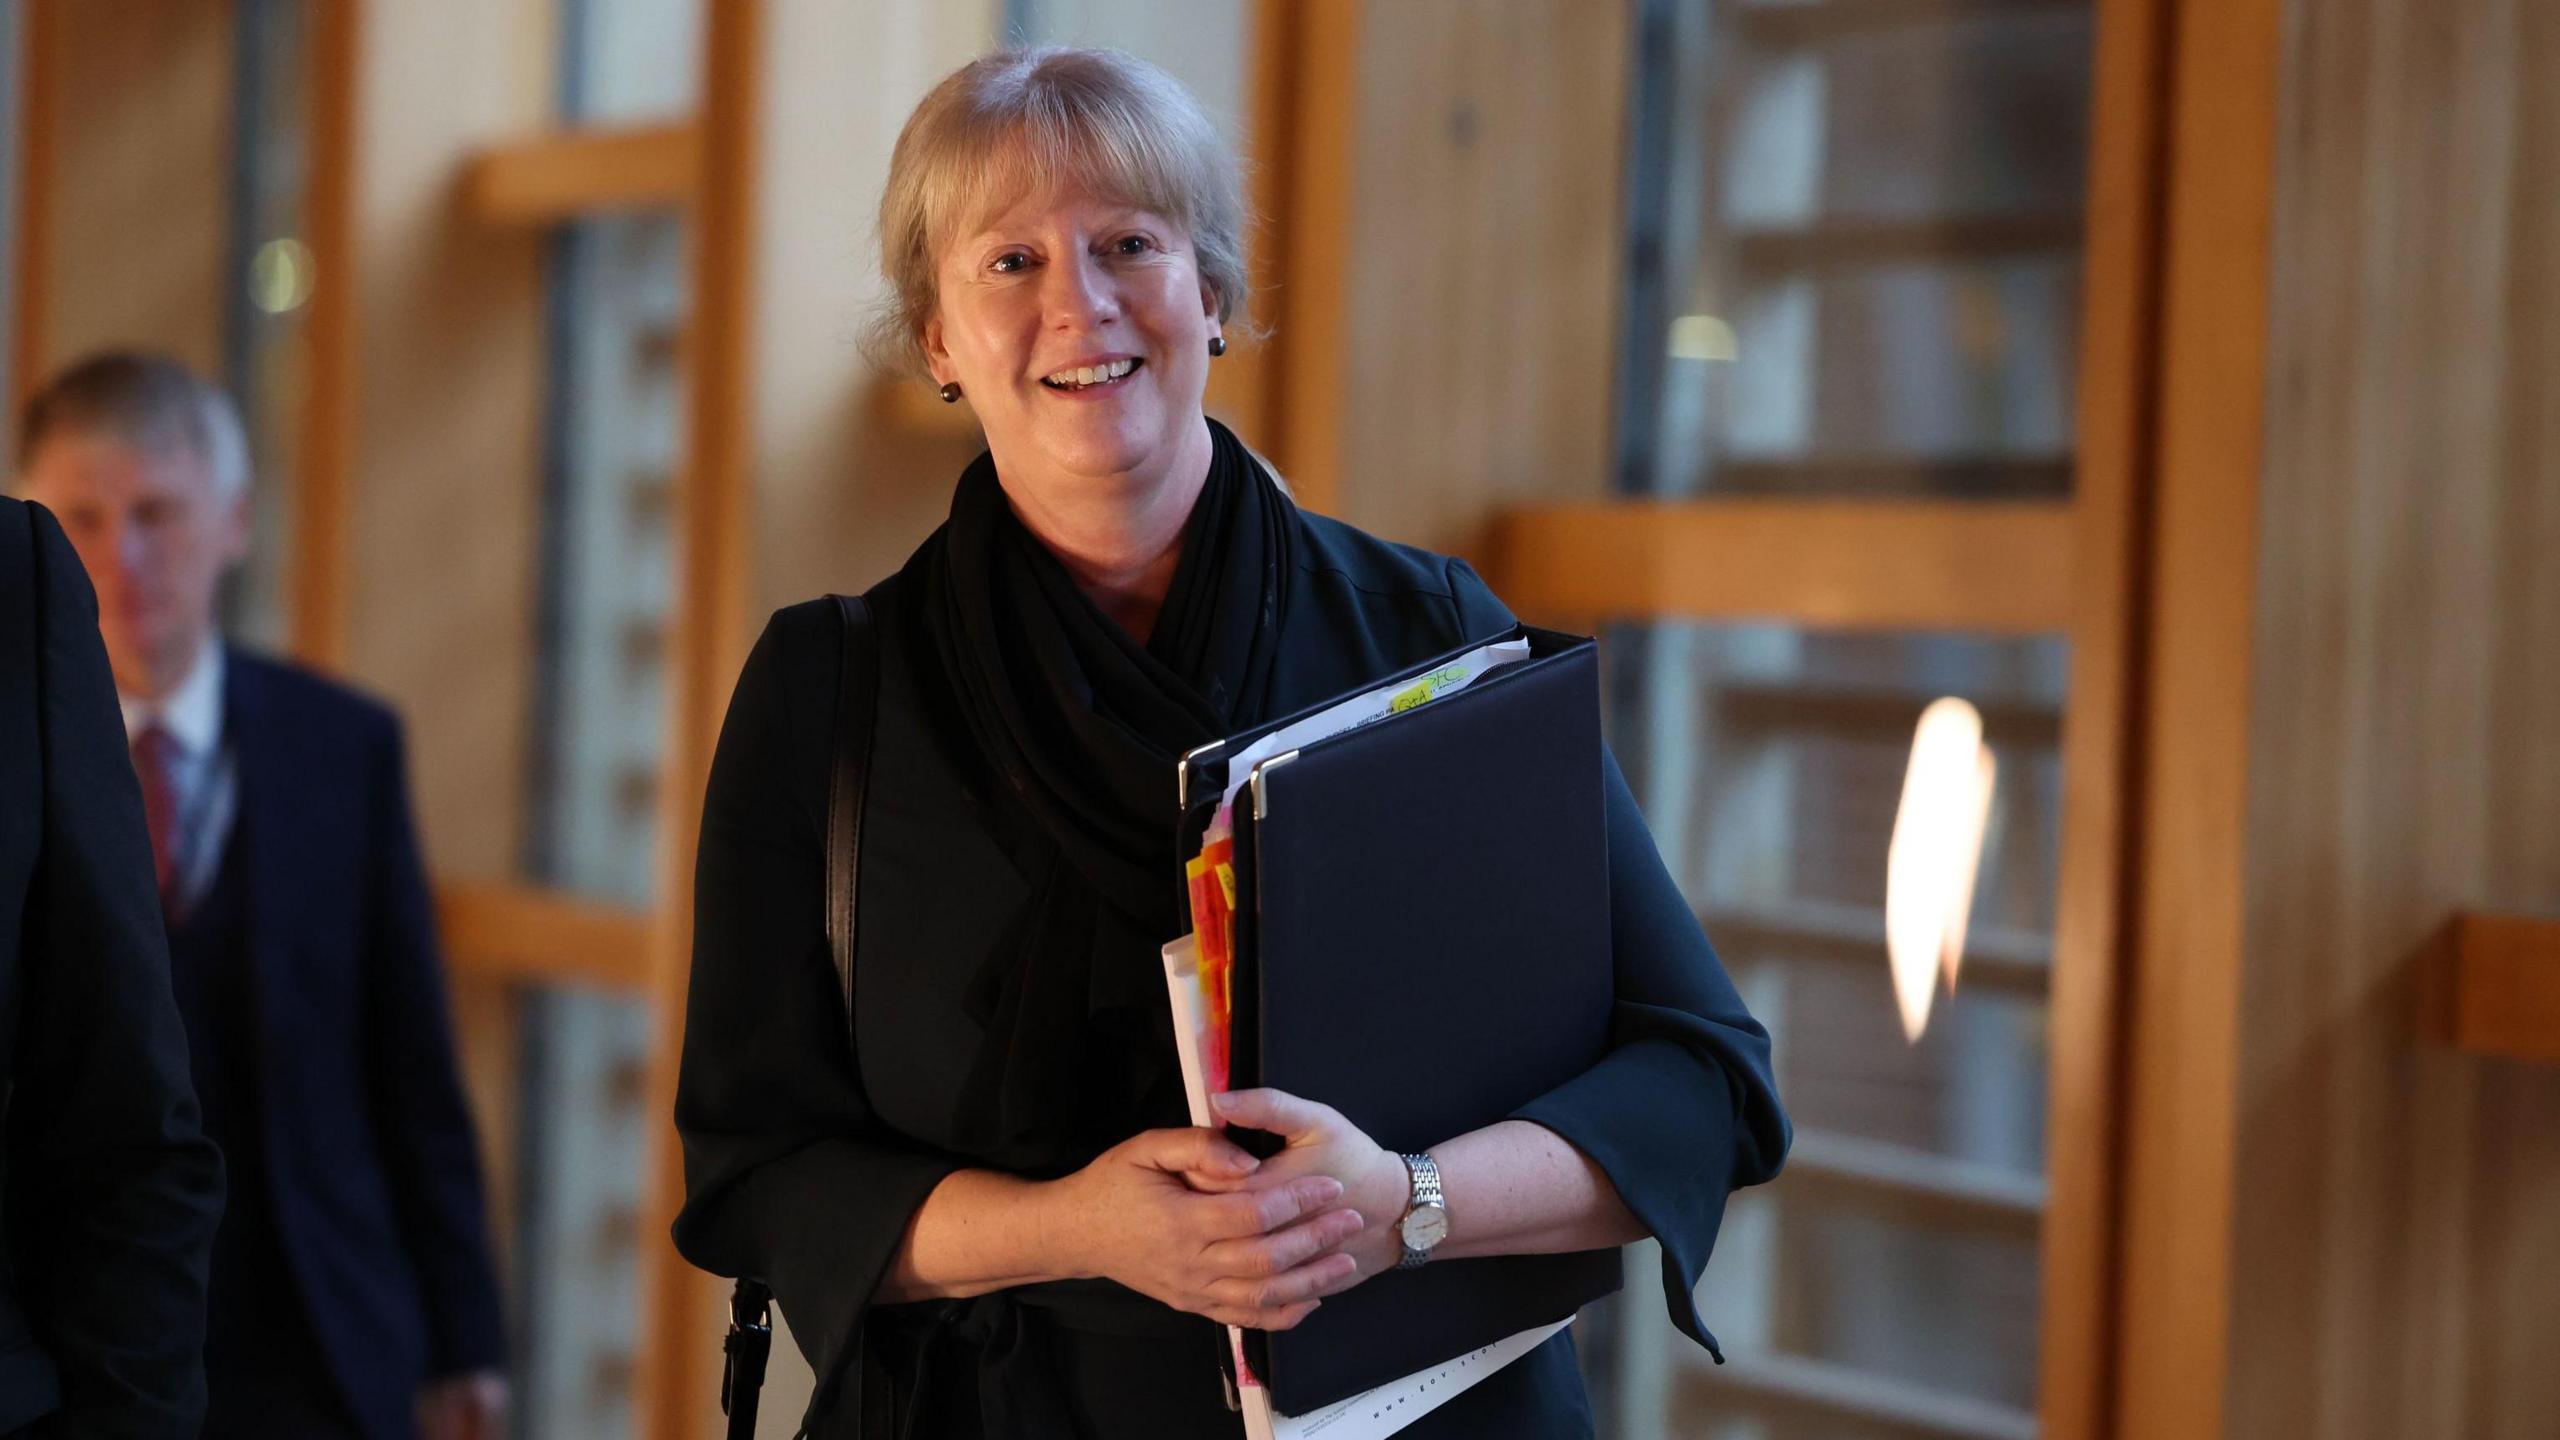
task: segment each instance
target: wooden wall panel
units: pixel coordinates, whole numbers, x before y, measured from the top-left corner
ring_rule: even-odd
[[[874,371],[856,342],[882,290],[872,233],[891,148],[909,112],[930,86],[995,40],[996,6],[939,6],[924,0],[770,0],[772,32],[756,82],[765,108],[760,153],[769,178],[755,223],[754,391],[749,400],[752,443],[755,570],[739,644],[750,641],[771,609],[829,591],[860,591],[892,571],[947,514],[953,485],[961,469],[984,448],[972,424],[902,424],[882,393],[889,386],[929,395],[928,381]]]
[[[81,354],[110,345],[161,349],[205,374],[219,374],[227,264],[228,184],[232,127],[233,6],[229,3],[184,4],[40,0],[29,37],[44,46],[53,73],[41,89],[51,111],[30,141],[50,152],[36,167],[48,182],[39,291],[22,323],[34,326],[33,371],[17,381],[28,386]]]
[[[523,804],[540,489],[538,478],[543,304],[541,236],[475,226],[459,205],[458,178],[465,158],[492,143],[542,129],[551,117],[548,17],[508,0],[456,0],[432,6],[380,3],[362,7],[354,152],[362,161],[353,196],[352,246],[362,263],[351,304],[356,385],[344,546],[344,664],[357,680],[390,699],[409,723],[414,784],[427,850],[439,876],[501,876],[513,872]]]
[[[1394,540],[1475,554],[1494,510],[1514,503],[1592,497],[1607,488],[1617,325],[1622,154],[1632,5],[1532,0],[1400,0],[1358,6],[1356,143],[1344,147],[1351,205],[1342,233],[1343,286],[1338,338],[1315,354],[1291,360],[1290,406],[1333,402],[1341,412],[1332,479],[1312,499],[1353,523]],[[1336,397],[1314,402],[1298,376],[1329,370]],[[1289,454],[1285,463],[1322,476],[1326,457]],[[1307,263],[1308,246],[1292,242],[1292,272]],[[1299,193],[1324,177],[1300,175]]]
[[[2248,903],[2234,1214],[2228,1435],[2315,1435],[2327,1440],[2548,1435],[2560,1412],[2560,1375],[2536,1356],[2560,1322],[2560,1071],[2456,1055],[2420,1029],[2435,935],[2456,908],[2535,909],[2560,899],[2560,411],[2549,394],[2560,345],[2560,107],[2549,78],[2560,66],[2560,14],[2528,0],[2373,0],[2292,7],[2279,162],[2249,800]]]
[[[638,1228],[640,1325],[633,1402],[645,1440],[705,1435],[717,1429],[718,1369],[709,1337],[720,1332],[721,1285],[677,1256],[669,1233],[684,1194],[683,1154],[673,1124],[691,949],[692,881],[703,794],[728,690],[744,657],[741,638],[749,581],[754,435],[751,422],[760,271],[755,255],[760,203],[769,192],[759,147],[766,125],[758,79],[765,66],[769,8],[760,0],[739,0],[705,16],[700,117],[700,183],[692,213],[685,458],[677,484],[676,604],[670,648],[668,738],[661,764],[658,877],[648,984],[654,1034],[645,1101],[650,1135]]]

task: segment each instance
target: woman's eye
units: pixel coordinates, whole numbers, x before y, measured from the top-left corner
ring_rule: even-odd
[[[1150,242],[1144,236],[1131,235],[1122,237],[1114,243],[1114,251],[1122,256],[1140,255],[1153,248]]]
[[[989,267],[998,273],[1008,274],[1017,273],[1028,264],[1028,257],[1016,252],[999,256]]]

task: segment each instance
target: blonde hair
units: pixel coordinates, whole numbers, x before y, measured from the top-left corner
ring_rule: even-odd
[[[1244,237],[1246,222],[1239,162],[1197,100],[1161,69],[1125,53],[1109,49],[1046,47],[1002,52],[974,60],[940,82],[911,114],[896,143],[877,221],[881,269],[892,290],[872,323],[867,348],[883,368],[914,373],[921,369],[923,332],[937,305],[939,251],[960,229],[1014,198],[1060,184],[1164,215],[1189,232],[1199,275],[1216,298],[1220,322],[1238,325],[1247,289]]]

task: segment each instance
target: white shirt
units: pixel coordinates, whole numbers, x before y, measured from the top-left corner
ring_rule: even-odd
[[[209,635],[187,675],[168,695],[155,702],[119,695],[129,745],[155,723],[173,740],[178,755],[173,767],[174,837],[177,896],[180,910],[200,899],[212,883],[237,806],[237,759],[224,733],[224,662],[219,640]]]

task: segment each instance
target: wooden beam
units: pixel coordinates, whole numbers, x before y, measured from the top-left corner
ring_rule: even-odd
[[[702,116],[686,173],[700,176],[692,210],[690,359],[686,416],[687,458],[676,489],[676,589],[667,691],[670,707],[660,793],[658,902],[649,976],[655,1034],[646,1111],[651,1135],[639,1219],[639,1328],[634,1406],[645,1440],[692,1440],[717,1428],[720,1288],[674,1251],[669,1231],[684,1196],[683,1156],[671,1123],[683,1037],[693,918],[691,886],[704,791],[720,722],[749,638],[747,555],[753,514],[752,350],[763,65],[768,13],[764,0],[729,0],[706,8]]]
[[[493,225],[550,225],[615,210],[679,207],[692,203],[696,195],[703,149],[702,132],[696,122],[684,121],[626,128],[570,130],[506,144],[481,153],[471,165],[465,184],[466,205],[475,218]]]
[[[457,977],[507,983],[575,984],[638,992],[645,989],[650,977],[651,923],[648,914],[570,897],[527,885],[479,882],[449,882],[436,890],[438,924],[450,967]]]
[[[1287,34],[1291,48],[1286,209],[1276,219],[1285,271],[1278,297],[1278,351],[1270,405],[1280,428],[1271,441],[1275,459],[1304,509],[1339,514],[1344,423],[1341,347],[1349,322],[1350,273],[1346,242],[1350,234],[1360,109],[1359,67],[1364,0],[1281,0],[1299,11]]]
[[[1753,500],[1592,502],[1516,509],[1497,518],[1492,549],[1493,585],[1521,614],[1593,621],[1657,618],[1784,621],[1827,628],[1956,629],[2009,633],[2061,632],[2071,625],[2072,515],[2068,502],[1857,502]]]
[[[2140,687],[2128,698],[2139,730],[2128,927],[2120,1285],[2113,1382],[2115,1440],[2224,1435],[2228,1417],[2243,972],[2248,950],[2249,745],[2257,682],[2256,625],[2277,131],[2286,6],[2279,0],[2170,0],[2167,121],[2157,409]]]
[[[2127,1110],[2124,1000],[2134,914],[2129,866],[2139,808],[2136,723],[2149,601],[2146,566],[2158,407],[2168,75],[2169,0],[2097,0],[2092,81],[2092,135],[2084,213],[2074,492],[2074,608],[2065,724],[2061,739],[2061,831],[2048,1017],[2047,1208],[2039,1250],[2038,1425],[2046,1440],[2101,1440],[2112,1433],[2121,1297],[2122,1134]]]
[[[2450,928],[2453,998],[2451,1043],[2466,1052],[2487,1056],[2560,1065],[2560,915],[2471,913],[2455,915]]]
[[[346,661],[347,567],[355,546],[350,523],[357,377],[355,244],[357,91],[364,7],[360,0],[314,7],[308,45],[308,177],[305,201],[305,242],[314,258],[314,276],[304,332],[306,391],[293,491],[287,599],[290,651],[305,665],[340,670]]]

